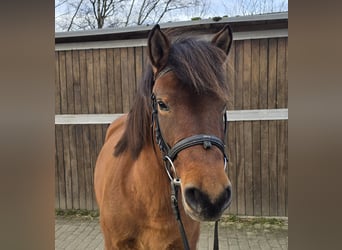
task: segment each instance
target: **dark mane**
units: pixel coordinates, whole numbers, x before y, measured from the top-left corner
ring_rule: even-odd
[[[200,41],[190,38],[179,38],[173,42],[171,47],[167,66],[170,67],[182,84],[183,84],[189,89],[193,90],[194,94],[203,95],[209,93],[213,94],[222,100],[227,101],[227,86],[224,81],[223,66],[226,56],[223,51],[210,43],[204,41]],[[133,159],[137,159],[144,145],[151,144],[152,140],[151,129],[151,103],[150,98],[154,82],[152,68],[150,64],[145,71],[145,75],[138,87],[138,91],[135,98],[135,101],[128,115],[125,131],[115,148],[114,155],[117,156],[126,151],[129,150]]]
[[[133,159],[137,159],[145,143],[151,143],[151,127],[150,129],[151,121],[151,103],[150,99],[154,82],[153,77],[152,67],[148,65],[143,78],[138,87],[137,93],[136,93],[133,105],[128,115],[126,123],[126,128],[123,135],[120,139],[118,143],[115,148],[114,155],[117,156],[129,149]]]

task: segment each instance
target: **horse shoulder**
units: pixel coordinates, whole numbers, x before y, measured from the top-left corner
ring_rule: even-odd
[[[117,131],[118,133],[118,130],[122,130],[124,127],[124,123],[126,122],[127,118],[127,114],[125,114],[117,119],[111,123],[106,132],[105,141],[106,142],[113,136],[114,136]],[[121,137],[121,132],[120,135]]]

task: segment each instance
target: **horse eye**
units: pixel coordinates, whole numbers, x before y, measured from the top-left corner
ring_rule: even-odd
[[[169,109],[169,107],[162,101],[158,101],[158,105],[160,109],[164,111],[168,111]]]

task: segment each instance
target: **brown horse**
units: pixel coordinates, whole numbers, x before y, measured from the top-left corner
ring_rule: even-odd
[[[170,249],[183,249],[183,244],[173,212],[170,200],[170,180],[180,180],[179,207],[190,249],[195,249],[199,236],[199,222],[218,220],[231,201],[231,185],[225,171],[226,157],[224,152],[225,122],[222,117],[226,112],[225,105],[227,101],[227,86],[224,81],[223,67],[232,42],[232,33],[228,25],[215,35],[210,43],[189,38],[178,38],[171,42],[157,24],[150,33],[148,39],[149,65],[141,82],[133,105],[128,115],[123,116],[112,123],[107,131],[104,145],[97,159],[94,182],[97,201],[100,209],[100,221],[106,249],[149,249],[153,250]]]

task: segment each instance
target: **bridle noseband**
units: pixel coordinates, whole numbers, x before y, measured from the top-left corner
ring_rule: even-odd
[[[163,156],[164,164],[167,174],[170,180],[171,188],[171,201],[174,213],[178,223],[182,238],[185,250],[189,250],[189,247],[185,232],[184,227],[181,220],[179,211],[178,206],[178,200],[177,196],[178,190],[180,186],[181,181],[177,176],[175,167],[173,162],[177,157],[178,153],[187,148],[199,145],[203,145],[204,149],[207,150],[215,146],[222,152],[224,160],[224,169],[226,169],[228,158],[225,152],[225,143],[219,138],[213,135],[200,134],[191,136],[183,139],[179,141],[171,147],[169,145],[165,140],[162,133],[159,122],[158,115],[158,110],[156,97],[153,92],[151,96],[152,106],[152,123],[151,128],[153,129],[154,124],[154,129],[156,141]],[[214,250],[218,250],[218,221],[216,221],[215,226]],[[172,70],[170,67],[166,67],[155,76],[154,80],[155,82],[158,78]],[[224,116],[223,120],[224,124],[224,136],[226,136],[227,128],[226,126],[227,122],[227,112],[224,112]]]

